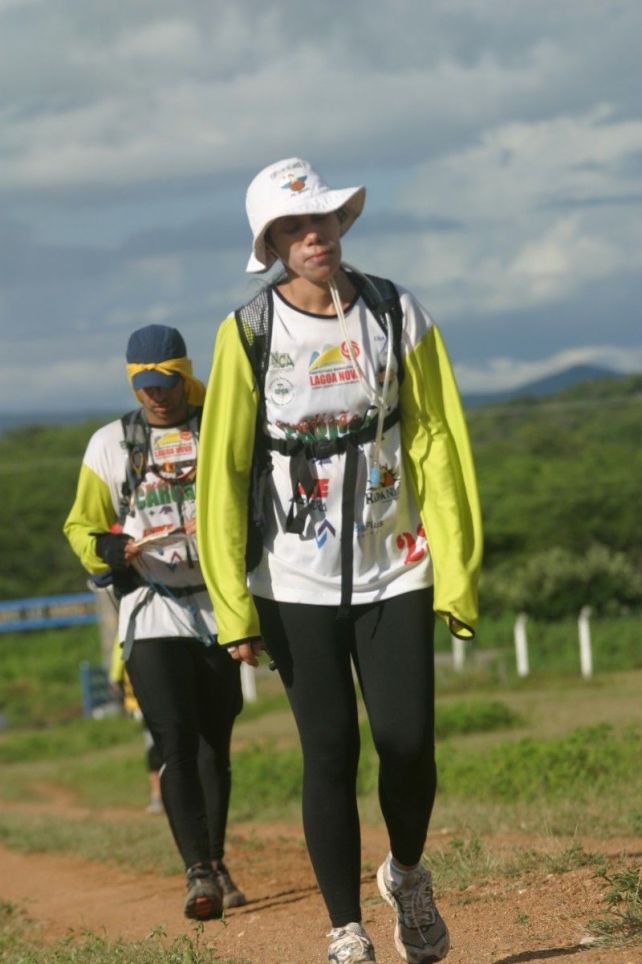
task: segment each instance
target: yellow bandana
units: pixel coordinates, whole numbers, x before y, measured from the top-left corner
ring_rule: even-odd
[[[187,403],[194,406],[202,406],[205,396],[205,385],[193,376],[191,361],[187,356],[174,359],[166,359],[161,362],[147,363],[131,363],[126,366],[128,377],[131,385],[134,376],[140,372],[154,370],[166,375],[180,374],[185,385]]]

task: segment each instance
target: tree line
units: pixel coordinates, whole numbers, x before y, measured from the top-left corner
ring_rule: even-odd
[[[555,619],[588,603],[603,615],[642,609],[642,374],[585,382],[553,395],[471,408],[467,413],[472,444],[475,454],[485,527],[485,562],[481,591],[483,608],[488,612],[525,610]],[[0,504],[3,549],[0,558],[0,599],[83,591],[87,578],[60,531],[74,496],[81,458],[89,436],[102,423],[91,420],[73,425],[36,425],[13,429],[0,437],[0,472],[3,495]]]

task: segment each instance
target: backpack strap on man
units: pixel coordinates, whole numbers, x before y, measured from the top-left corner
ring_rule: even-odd
[[[121,423],[126,454],[125,468],[126,474],[121,488],[119,522],[122,523],[131,510],[131,500],[138,486],[145,476],[149,445],[149,429],[144,420],[140,407],[127,413],[121,417]]]

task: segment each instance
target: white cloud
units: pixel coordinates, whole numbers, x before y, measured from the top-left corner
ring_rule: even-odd
[[[642,222],[635,204],[618,202],[636,194],[642,204],[642,184],[629,160],[642,156],[642,121],[616,121],[611,110],[601,106],[582,116],[556,118],[531,124],[510,124],[484,132],[478,145],[422,165],[411,182],[399,191],[400,208],[415,216],[452,217],[462,225],[461,231],[415,234],[388,244],[386,251],[403,270],[409,285],[431,290],[438,310],[484,312],[542,305],[573,295],[585,285],[638,267],[642,260]]]
[[[111,50],[105,51],[105,55],[120,61],[130,62],[132,66],[148,59],[158,63],[169,60],[182,63],[200,53],[201,44],[196,26],[185,20],[168,19],[145,24],[138,29],[124,33]]]
[[[43,2],[43,0],[0,0],[0,14],[12,9],[19,9],[29,7]]]
[[[409,286],[448,328],[447,339],[470,364],[470,379],[531,378],[517,356],[542,355],[542,371],[560,359],[558,348],[590,340],[581,307],[620,296],[621,316],[608,316],[608,340],[631,344],[642,248],[642,220],[639,215],[642,132],[639,103],[641,6],[637,0],[492,0],[435,0],[429,4],[401,0],[389,5],[334,0],[304,9],[292,0],[238,0],[233,5],[146,0],[127,5],[101,0],[79,6],[74,0],[33,3],[28,0],[0,0],[0,80],[1,202],[16,226],[21,245],[9,245],[1,319],[21,319],[22,333],[12,330],[10,350],[18,357],[22,338],[55,326],[57,339],[49,344],[45,399],[76,397],[74,374],[57,357],[82,355],[78,395],[100,382],[81,374],[111,336],[154,320],[188,327],[185,334],[204,358],[221,311],[248,298],[240,227],[232,238],[231,217],[245,227],[241,187],[261,165],[296,152],[310,157],[336,184],[365,182],[369,187],[368,213],[403,215],[434,225],[365,233],[358,228],[345,239],[348,259]],[[228,225],[209,246],[208,228],[195,223],[202,210]],[[513,356],[506,366],[483,361],[501,351]],[[515,312],[536,322],[515,326]]]
[[[289,152],[289,146],[301,145],[319,158],[384,162],[405,157],[403,164],[446,153],[455,164],[451,177],[458,180],[473,214],[483,195],[466,185],[466,163],[480,163],[487,174],[499,155],[519,158],[522,183],[532,177],[528,158],[546,153],[542,138],[555,139],[556,130],[515,123],[497,127],[503,117],[542,111],[534,105],[547,100],[584,66],[581,47],[537,30],[528,41],[517,36],[506,52],[486,34],[473,57],[459,53],[447,6],[436,13],[407,4],[417,35],[444,36],[441,45],[429,56],[406,55],[405,39],[396,53],[380,57],[382,37],[402,40],[398,15],[392,8],[375,18],[379,37],[369,36],[363,59],[355,56],[352,40],[360,28],[358,10],[342,12],[342,31],[334,30],[332,20],[290,17],[290,5],[282,0],[265,9],[245,0],[213,14],[165,3],[134,8],[117,18],[107,5],[96,18],[79,16],[65,4],[29,28],[29,51],[37,51],[38,69],[24,48],[27,29],[8,31],[0,55],[7,62],[0,78],[13,106],[0,119],[5,146],[0,185],[7,187],[128,184],[161,177],[227,172],[241,165],[253,168],[257,153],[267,161]],[[491,126],[493,138],[458,159],[449,152],[453,142],[466,143]],[[468,3],[473,20],[494,21],[478,5]],[[561,128],[553,154],[563,151],[568,131]],[[486,178],[487,193],[501,203],[492,181]],[[538,186],[547,171],[541,168],[533,183]],[[591,158],[606,163],[599,153]]]

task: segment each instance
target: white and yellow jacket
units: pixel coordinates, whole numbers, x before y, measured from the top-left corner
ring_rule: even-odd
[[[119,639],[124,642],[133,613],[136,639],[174,636],[189,637],[214,636],[216,628],[211,602],[204,586],[195,537],[173,532],[195,514],[195,481],[182,484],[158,475],[153,466],[171,466],[180,479],[182,464],[195,464],[198,453],[198,419],[194,417],[176,427],[151,427],[149,461],[144,475],[130,500],[130,510],[123,522],[123,532],[138,540],[149,540],[133,564],[145,583],[123,597],[119,609]],[[96,553],[96,533],[107,532],[119,519],[122,488],[126,477],[127,454],[121,420],[115,420],[99,429],[89,440],[80,471],[75,500],[63,527],[64,533],[84,567],[92,574],[107,570],[108,566]],[[167,595],[149,591],[150,582],[168,589]],[[195,589],[188,596],[179,593],[191,587]]]
[[[391,401],[399,407],[400,422],[386,431],[379,461],[380,484],[369,484],[374,445],[367,442],[360,451],[355,510],[352,601],[356,606],[434,584],[436,610],[460,636],[473,636],[477,618],[477,583],[482,554],[482,529],[474,468],[465,421],[449,358],[437,326],[410,293],[399,288],[403,318],[401,386],[393,379]],[[298,499],[287,456],[274,452],[263,505],[266,522],[263,556],[257,568],[246,577],[247,508],[259,396],[252,368],[240,339],[233,314],[219,327],[201,429],[197,508],[201,568],[216,610],[220,642],[224,644],[261,634],[252,595],[300,603],[339,605],[341,585],[341,496],[345,457],[341,453],[313,463],[314,495],[301,493],[301,500],[310,503],[305,531],[299,535],[284,530],[290,504]],[[330,438],[367,419],[370,403],[354,371],[336,317],[315,315],[293,308],[275,290],[270,359],[265,381],[265,431],[274,438]],[[345,313],[349,336],[361,368],[372,386],[380,376],[387,345],[385,332],[359,296]]]

